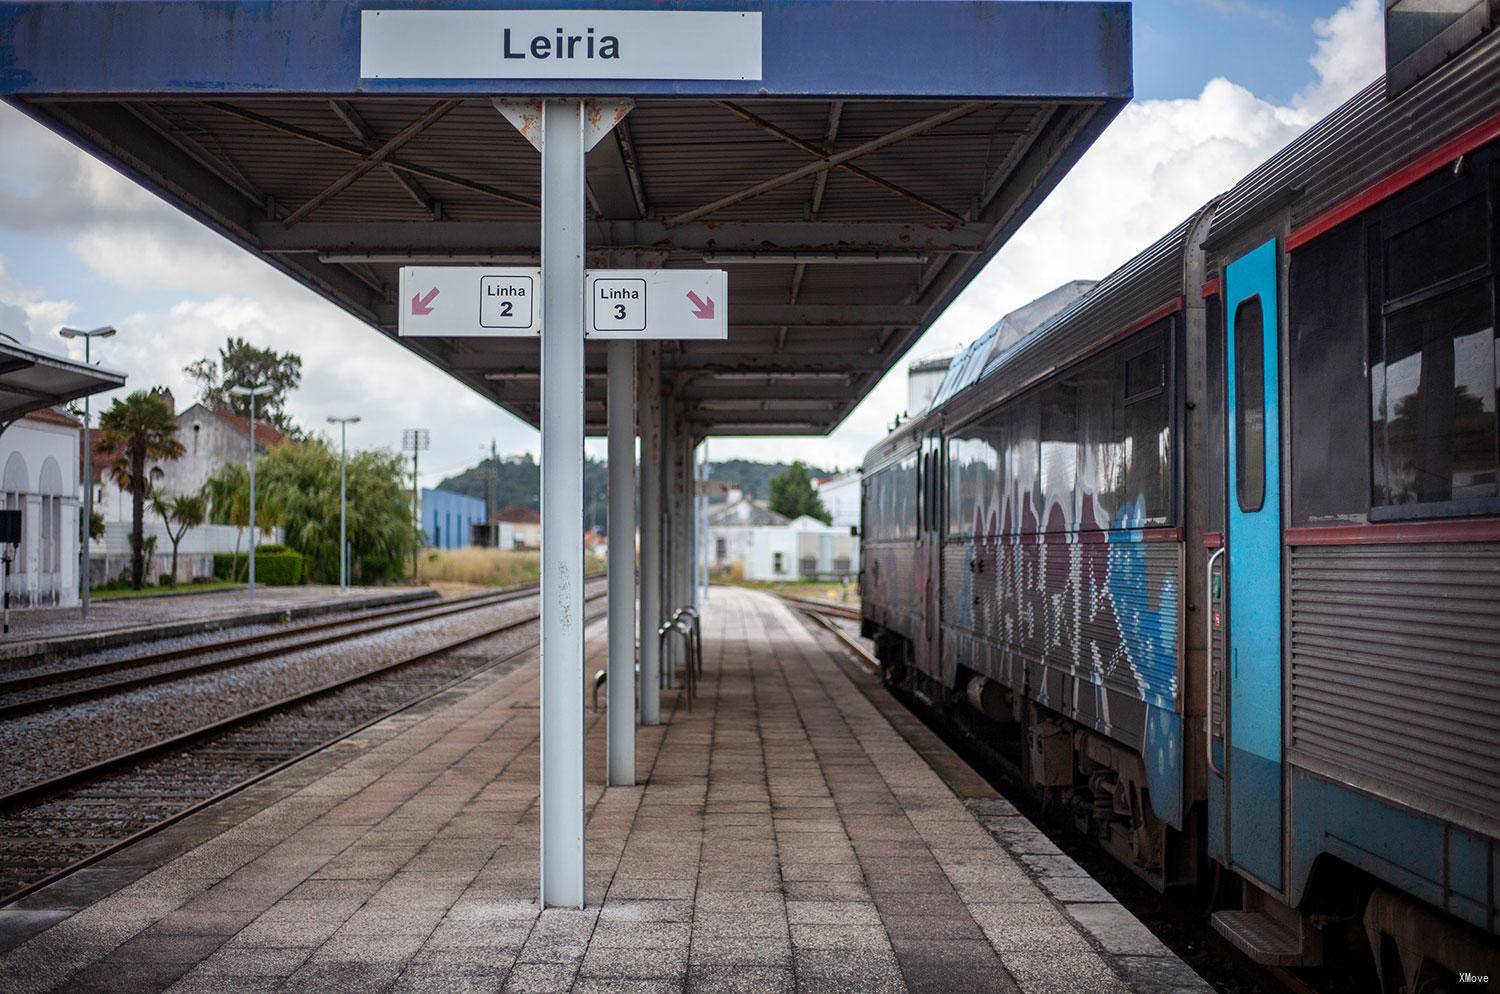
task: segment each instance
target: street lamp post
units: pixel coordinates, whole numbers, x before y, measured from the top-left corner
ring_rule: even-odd
[[[430,444],[430,434],[428,429],[422,428],[403,429],[403,450],[411,451],[413,458],[413,473],[412,496],[414,520],[417,530],[418,540],[412,550],[412,579],[416,580],[418,572],[418,550],[422,530],[418,475],[418,466],[419,452],[428,449]]]
[[[339,548],[340,570],[340,588],[347,588],[349,579],[349,565],[347,553],[346,525],[347,519],[346,480],[347,425],[361,421],[359,416],[338,417],[330,415],[326,420],[331,424],[339,424],[341,433],[340,478],[340,533]]]
[[[236,386],[229,389],[230,393],[239,396],[248,396],[250,400],[250,425],[249,429],[250,467],[250,475],[249,528],[251,532],[248,579],[250,596],[254,597],[256,586],[256,562],[257,538],[255,509],[256,425],[256,398],[273,390],[269,384],[263,384],[250,387]]]
[[[83,432],[85,500],[80,522],[80,602],[82,620],[89,618],[91,586],[89,546],[93,508],[93,456],[91,442],[91,410],[90,397],[86,396],[84,400],[85,411]],[[59,330],[59,334],[66,339],[83,338],[85,346],[85,364],[91,363],[91,343],[94,338],[105,338],[114,336],[117,332],[109,325],[86,331],[65,327]]]

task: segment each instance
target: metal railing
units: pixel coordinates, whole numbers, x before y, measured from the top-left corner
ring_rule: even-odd
[[[703,655],[700,611],[691,606],[685,606],[676,610],[669,621],[660,626],[657,631],[659,659],[667,659],[665,649],[668,638],[675,633],[682,638],[686,653],[685,677],[688,708],[692,709],[697,689],[697,683],[703,672]],[[592,689],[592,711],[599,711],[598,698],[600,689],[607,684],[608,672],[606,667],[595,672]],[[658,674],[659,689],[667,685],[668,675],[665,667]],[[634,670],[638,681],[641,667],[637,664]],[[637,658],[639,658],[639,643],[637,643]]]

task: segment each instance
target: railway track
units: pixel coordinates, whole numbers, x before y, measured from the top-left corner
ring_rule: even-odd
[[[524,587],[440,601],[390,607],[334,619],[211,642],[151,652],[105,662],[50,669],[0,681],[0,721],[168,681],[211,672],[326,645],[351,638],[503,604],[536,595],[536,584]]]
[[[262,779],[390,715],[413,706],[482,671],[516,665],[539,641],[533,636],[520,645],[474,653],[463,650],[489,639],[510,635],[537,622],[533,614],[491,626],[401,656],[377,666],[199,726],[171,737],[127,748],[103,759],[0,796],[0,905],[6,904]],[[482,596],[492,606],[529,595],[529,590]],[[586,598],[586,605],[605,599],[599,592]],[[364,629],[337,639],[368,634]],[[394,623],[411,623],[410,615]]]

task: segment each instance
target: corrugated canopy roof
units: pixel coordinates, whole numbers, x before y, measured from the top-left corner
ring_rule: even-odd
[[[767,69],[759,85],[645,82],[596,84],[596,91],[635,98],[632,111],[589,155],[589,265],[601,268],[714,267],[729,270],[729,340],[665,344],[663,374],[699,434],[823,433],[838,423],[968,282],[1075,161],[1130,96],[1129,7],[1113,3],[772,3],[673,5],[763,12]],[[363,4],[17,4],[0,14],[0,88],[13,103],[387,335],[395,336],[398,271],[402,263],[535,262],[539,253],[539,159],[534,149],[495,110],[486,94],[538,92],[543,83],[361,80],[356,67],[358,17],[328,14]],[[400,343],[532,424],[539,418],[539,349],[536,340],[405,338]],[[587,421],[591,433],[604,426],[604,343],[588,348]],[[142,39],[135,54],[111,50],[108,37]]]
[[[0,342],[0,426],[7,426],[28,413],[63,404],[79,398],[124,386],[125,374],[6,342]]]

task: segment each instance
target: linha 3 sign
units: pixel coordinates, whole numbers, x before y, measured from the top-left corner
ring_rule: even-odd
[[[543,10],[366,10],[361,13],[361,77],[368,79],[646,79],[759,80],[762,74],[761,16],[759,12]]]

